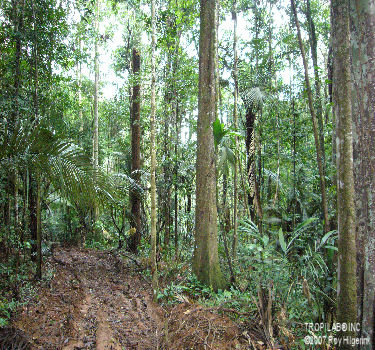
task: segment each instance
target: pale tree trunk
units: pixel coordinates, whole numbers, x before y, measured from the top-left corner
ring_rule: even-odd
[[[156,199],[156,180],[155,176],[156,172],[156,163],[155,140],[155,117],[156,113],[155,96],[156,75],[155,72],[155,47],[156,43],[155,28],[155,0],[151,0],[152,31],[151,56],[151,69],[152,73],[151,88],[151,107],[150,130],[151,165],[151,260],[152,282],[152,286],[155,300],[156,299],[158,286],[157,267],[156,260],[156,226],[157,222]]]
[[[332,19],[333,55],[334,59],[333,66],[333,99],[336,118],[337,153],[337,202],[339,239],[338,240],[338,277],[337,296],[338,300],[337,313],[337,322],[356,324],[357,314],[356,265],[356,244],[354,192],[352,130],[351,86],[350,61],[350,41],[348,3],[344,0],[332,0]],[[355,336],[355,332],[349,331],[341,333],[344,336]],[[348,344],[343,344],[338,348],[343,349],[353,348]]]
[[[141,163],[140,158],[140,144],[141,140],[140,119],[140,76],[139,78],[140,70],[140,54],[137,48],[133,48],[132,55],[132,65],[135,82],[133,87],[132,98],[131,133],[132,162],[131,167],[132,177],[137,184],[140,185],[140,167]],[[128,249],[134,253],[138,253],[138,248],[141,238],[141,199],[139,191],[133,187],[130,192],[131,212],[131,227],[135,229],[135,233],[131,235]]]
[[[238,115],[238,72],[237,63],[238,59],[237,54],[237,0],[233,0],[233,10],[232,14],[233,24],[233,51],[234,59],[233,68],[234,90],[234,107],[233,111],[234,125],[234,129],[237,133]],[[238,139],[235,135],[235,149],[236,159],[234,169],[234,174],[233,185],[234,189],[233,208],[233,234],[232,251],[232,255],[234,259],[236,258],[237,244],[237,226],[238,228],[237,219],[238,190],[238,169],[237,165],[238,153],[237,149],[238,145]]]
[[[374,321],[375,317],[375,202],[374,198],[375,188],[375,150],[375,59],[375,0],[360,1],[356,0],[350,0],[351,37],[351,53],[353,81],[352,89],[354,129],[353,133],[354,145],[354,168],[356,199],[357,237],[357,258],[359,322],[361,323],[361,337],[370,337],[370,345],[362,348],[375,349]]]
[[[299,45],[304,67],[305,82],[306,86],[306,90],[308,98],[308,103],[312,120],[314,137],[316,152],[317,162],[319,174],[321,195],[322,207],[324,222],[324,231],[327,232],[329,231],[329,221],[327,200],[326,191],[325,178],[323,169],[322,158],[322,154],[320,146],[318,128],[317,118],[313,102],[313,99],[308,71],[308,64],[306,58],[305,51],[301,35],[300,25],[299,24],[295,2],[294,0],[291,0],[291,6],[295,21],[296,26]]]
[[[94,92],[94,115],[93,138],[93,160],[95,174],[98,168],[99,143],[98,114],[98,104],[99,82],[99,51],[98,47],[99,45],[99,0],[96,0],[95,5],[95,17],[94,21],[95,31],[95,38],[94,69],[95,73]],[[99,212],[98,207],[96,201],[93,208],[94,216],[94,226],[97,221],[99,216]]]
[[[212,124],[216,116],[216,81],[215,77],[216,5],[216,0],[200,0],[200,30],[199,53],[199,90],[197,136],[196,186],[196,207],[195,230],[195,244],[193,270],[199,280],[217,290],[224,287],[225,282],[220,268],[218,255],[217,226],[216,185],[215,152]]]

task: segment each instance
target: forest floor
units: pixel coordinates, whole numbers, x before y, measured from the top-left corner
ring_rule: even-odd
[[[205,308],[199,304],[187,302],[166,309],[152,300],[151,288],[136,266],[131,260],[120,257],[113,251],[101,251],[90,249],[66,248],[56,248],[45,264],[45,270],[50,272],[50,276],[38,286],[35,297],[19,311],[10,328],[20,333],[27,343],[24,349],[67,350],[92,349],[100,350],[145,349],[253,349],[243,336],[238,326],[228,318],[220,315],[212,309]]]

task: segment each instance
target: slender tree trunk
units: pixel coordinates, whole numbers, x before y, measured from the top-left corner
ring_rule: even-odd
[[[133,87],[132,100],[131,132],[132,163],[131,169],[133,178],[136,184],[140,185],[140,168],[141,164],[140,159],[140,145],[141,141],[140,118],[140,54],[137,48],[133,48],[132,55],[132,64],[135,83]],[[141,199],[139,191],[136,189],[132,188],[130,192],[131,210],[131,227],[135,229],[135,233],[130,237],[129,250],[134,253],[137,253],[141,238]]]
[[[36,230],[37,242],[37,263],[36,276],[35,276],[37,280],[41,279],[42,275],[42,233],[41,212],[41,185],[40,176],[38,173],[37,178],[37,182],[36,189],[37,187],[36,206],[36,226],[37,232]]]
[[[352,115],[354,123],[353,137],[354,141],[354,168],[356,199],[357,237],[357,261],[359,321],[361,325],[360,337],[369,338],[369,345],[361,347],[361,349],[375,349],[375,202],[374,198],[375,188],[375,133],[375,62],[374,58],[375,48],[375,0],[350,0],[350,7],[352,80],[352,96],[353,106]]]
[[[156,163],[155,140],[155,117],[156,113],[155,94],[156,77],[155,68],[155,48],[156,44],[155,23],[155,0],[151,0],[152,31],[151,54],[151,69],[152,73],[151,84],[151,100],[150,137],[151,159],[151,262],[152,282],[152,286],[154,295],[154,299],[156,299],[158,287],[157,267],[156,258],[156,227],[157,221],[156,198],[156,181],[155,177],[156,171]]]
[[[33,180],[32,174],[30,172],[29,177],[29,202],[30,228],[31,240],[33,241],[31,245],[31,261],[37,261],[38,248],[37,244],[38,232],[38,220],[37,216],[38,194],[38,186],[37,181]],[[39,82],[38,75],[38,53],[37,30],[37,23],[35,7],[33,0],[32,3],[32,8],[34,32],[33,39],[33,65],[34,63],[33,72],[33,81],[34,85],[33,98],[33,110],[34,114],[33,118],[34,123],[37,124],[39,119],[39,99],[38,86]]]
[[[95,17],[94,21],[95,37],[95,41],[94,66],[95,75],[94,88],[94,115],[93,138],[93,162],[95,174],[97,170],[99,162],[98,158],[99,154],[99,142],[98,107],[99,81],[99,0],[95,0]],[[93,209],[94,219],[94,225],[98,221],[99,217],[99,209],[97,204],[95,200]]]
[[[176,260],[177,260],[178,254],[178,169],[178,154],[179,132],[178,109],[178,105],[176,102],[175,123],[175,176],[174,196],[175,194],[174,201],[175,210],[174,221],[174,236],[175,256]]]
[[[337,319],[339,323],[355,324],[357,317],[356,263],[356,241],[354,191],[353,160],[352,131],[350,65],[350,49],[349,10],[347,1],[341,0],[332,0],[332,6],[333,26],[332,30],[334,55],[333,96],[336,119],[337,149],[337,164],[338,224],[339,237],[338,244],[338,279],[337,294],[338,300]],[[354,331],[343,332],[343,336],[356,336]],[[339,349],[351,349],[351,345],[342,344]]]
[[[77,73],[78,93],[78,110],[80,127],[79,130],[80,133],[83,133],[84,129],[83,113],[82,104],[82,64],[81,57],[80,57],[78,62],[77,63]],[[82,42],[81,35],[79,32],[78,42],[79,52],[81,56],[82,54]],[[80,142],[80,140],[77,141]]]
[[[193,270],[200,281],[209,285],[215,290],[223,288],[225,284],[219,263],[218,253],[217,228],[216,183],[215,152],[212,125],[216,117],[216,81],[215,76],[216,4],[216,0],[201,0],[200,7],[199,73],[199,90],[197,136],[196,186],[196,208],[195,231],[195,244]]]
[[[238,72],[237,63],[238,59],[237,54],[237,0],[233,0],[233,5],[232,15],[233,23],[233,51],[234,59],[233,68],[234,90],[234,107],[233,111],[234,125],[234,129],[237,133],[238,115]],[[238,240],[237,235],[237,230],[238,226],[237,221],[238,189],[238,165],[237,167],[238,159],[238,149],[237,151],[238,143],[238,139],[235,135],[235,152],[236,156],[234,168],[234,174],[233,185],[234,189],[233,206],[233,234],[232,251],[232,255],[234,259],[236,258],[237,244]]]
[[[305,81],[309,107],[312,120],[316,152],[317,162],[320,180],[321,199],[322,203],[322,209],[324,221],[324,231],[328,232],[330,227],[329,224],[328,207],[327,202],[325,180],[325,176],[323,170],[322,157],[319,139],[317,120],[315,109],[313,104],[313,100],[310,82],[308,72],[308,66],[305,54],[304,46],[302,41],[301,32],[296,9],[295,1],[291,0],[291,4],[292,10],[294,17],[296,26],[299,45],[304,67]]]

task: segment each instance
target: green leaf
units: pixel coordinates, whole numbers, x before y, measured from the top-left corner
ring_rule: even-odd
[[[331,231],[330,231],[324,235],[317,249],[315,250],[319,250],[333,234],[337,233],[337,230],[333,230]]]
[[[328,249],[338,251],[338,248],[334,246],[330,245],[326,245],[325,248]]]
[[[217,147],[221,142],[223,138],[227,133],[229,131],[225,130],[224,129],[224,124],[220,122],[219,118],[217,118],[213,123],[213,130],[215,147]]]

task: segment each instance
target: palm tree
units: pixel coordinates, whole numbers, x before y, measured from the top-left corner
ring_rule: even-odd
[[[36,197],[34,201],[30,201],[31,210],[36,216],[36,225],[31,225],[31,236],[37,239],[36,251],[37,255],[37,278],[41,278],[41,264],[42,260],[41,245],[42,238],[41,223],[41,216],[42,184],[47,183],[52,185],[59,195],[69,201],[76,210],[78,214],[86,212],[95,205],[99,205],[105,199],[113,199],[114,189],[112,178],[98,168],[92,167],[92,160],[78,147],[61,135],[57,135],[53,130],[47,128],[41,123],[26,123],[21,121],[12,127],[0,121],[0,165],[5,169],[19,173],[29,173],[30,177],[36,181]]]

